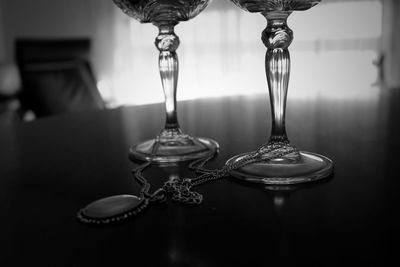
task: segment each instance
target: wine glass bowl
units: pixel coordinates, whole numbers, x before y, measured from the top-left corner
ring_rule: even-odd
[[[166,121],[164,127],[157,137],[138,144],[130,148],[130,157],[134,160],[142,160],[160,163],[168,163],[186,161],[211,156],[218,152],[219,144],[212,139],[201,137],[193,137],[187,134],[183,133],[178,122],[177,113],[177,103],[176,98],[179,66],[178,57],[176,51],[180,44],[179,37],[174,33],[174,28],[179,22],[188,20],[193,18],[206,8],[211,0],[113,0],[116,5],[126,14],[142,23],[151,23],[158,27],[159,33],[155,40],[155,45],[159,52],[159,70],[165,98]]]
[[[259,12],[261,13],[266,12],[287,11],[291,12],[292,11],[297,11],[306,10],[318,4],[322,0],[230,0],[235,4],[244,10],[252,13]]]
[[[116,5],[126,14],[142,23],[152,23],[156,25],[166,24],[171,25],[182,21],[186,21],[195,17],[208,6],[210,0],[113,0]]]

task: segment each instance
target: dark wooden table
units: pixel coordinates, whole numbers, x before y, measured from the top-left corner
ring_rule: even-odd
[[[397,261],[399,216],[400,130],[400,91],[387,91],[370,100],[347,99],[343,100],[323,99],[293,100],[289,97],[287,117],[288,134],[292,142],[302,149],[326,155],[335,162],[335,176],[325,181],[304,186],[286,187],[271,189],[246,185],[229,178],[199,187],[198,191],[204,194],[203,205],[194,207],[168,202],[151,208],[140,216],[119,224],[102,227],[92,227],[78,223],[75,215],[78,210],[93,200],[111,195],[137,193],[139,189],[130,172],[135,165],[128,158],[128,149],[130,145],[155,136],[163,125],[164,115],[162,104],[62,115],[27,123],[4,126],[0,129],[0,265],[55,266],[117,266],[123,263],[129,266],[287,266],[299,265],[316,266],[385,266],[392,258]],[[178,105],[182,129],[193,135],[213,138],[220,143],[220,153],[207,167],[219,168],[233,155],[255,149],[269,138],[270,120],[267,94],[253,97],[236,97],[183,102]],[[194,175],[183,166],[157,167],[146,170],[145,175],[155,188],[172,175]]]

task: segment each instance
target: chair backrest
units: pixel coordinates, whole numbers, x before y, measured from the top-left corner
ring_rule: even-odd
[[[23,89],[20,97],[23,108],[32,110],[38,117],[51,115],[59,113],[104,108],[105,106],[100,94],[96,86],[96,80],[94,76],[89,62],[90,44],[90,39],[64,39],[60,40],[38,39],[17,39],[15,48],[16,56],[16,61],[20,71]]]

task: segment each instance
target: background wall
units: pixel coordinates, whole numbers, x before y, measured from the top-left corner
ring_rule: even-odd
[[[3,30],[4,28],[3,13],[3,9],[2,4],[3,6],[3,0],[0,0],[0,62],[4,61],[5,59],[5,46],[4,48],[5,42],[4,34]]]
[[[87,36],[92,36],[93,28],[93,17],[90,8],[90,1],[84,0],[70,0],[66,1],[56,0],[2,0],[3,22],[5,57],[6,60],[13,60],[13,46],[15,38],[24,37],[64,37]]]
[[[400,15],[400,1],[396,0],[384,0],[383,13],[384,26],[383,28],[382,49],[384,52],[384,77],[387,87],[400,88],[400,72],[399,74],[400,66]]]
[[[92,62],[97,76],[101,76],[112,71],[109,62],[111,53],[106,53],[108,48],[113,47],[112,27],[110,10],[114,10],[115,7],[111,0],[19,0],[0,0],[0,62],[12,63],[14,60],[14,45],[15,39],[20,38],[90,38],[92,41]]]

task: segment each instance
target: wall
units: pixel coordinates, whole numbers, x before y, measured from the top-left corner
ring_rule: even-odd
[[[4,40],[3,23],[3,9],[2,4],[3,0],[0,0],[0,62],[4,61],[5,52],[4,49],[5,49],[4,44],[5,44]]]
[[[28,37],[82,37],[91,36],[93,31],[93,14],[90,8],[92,0],[70,0],[66,1],[62,0],[2,0],[3,30],[4,39],[2,43],[5,60],[10,61],[13,59],[13,48],[15,38]]]
[[[392,88],[400,88],[400,77],[399,73],[400,67],[400,33],[399,35],[400,21],[399,13],[400,11],[400,1],[396,0],[383,0],[384,5],[383,12],[383,28],[382,47],[384,54],[384,62],[383,60],[384,68],[384,78],[386,86]]]

